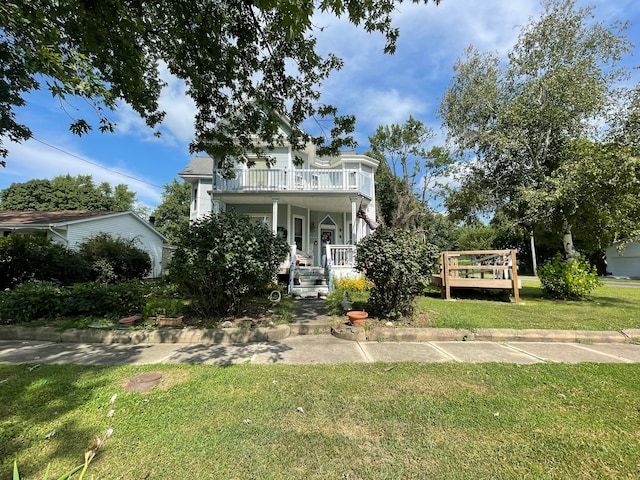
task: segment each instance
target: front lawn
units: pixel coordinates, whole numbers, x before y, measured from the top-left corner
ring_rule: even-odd
[[[527,328],[617,331],[630,328],[640,328],[640,288],[609,286],[599,287],[587,301],[563,301],[543,298],[538,282],[524,281],[520,294],[521,304],[483,300],[457,299],[450,301],[443,300],[437,295],[419,298],[417,302],[417,311],[426,315],[431,325],[435,327],[464,328],[468,329],[487,328],[504,328],[527,329]]]
[[[480,479],[638,478],[640,451],[640,365],[600,364],[559,365],[447,364],[350,364],[335,366],[240,365],[232,366],[171,365],[108,367],[0,365],[0,478],[8,478],[15,458],[24,477],[40,479],[50,463],[52,479],[81,462],[86,446],[106,429],[109,398],[117,392],[113,422],[114,432],[91,465],[86,477],[136,480],[149,478],[240,479],[405,479],[409,478]],[[149,371],[161,372],[164,381],[148,393],[128,393],[122,388],[130,377]]]

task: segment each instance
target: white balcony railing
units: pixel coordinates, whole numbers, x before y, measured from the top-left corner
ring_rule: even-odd
[[[251,169],[233,169],[233,178],[224,178],[224,170],[214,170],[213,188],[218,191],[227,192],[250,191],[341,191],[358,192],[372,198],[373,188],[373,180],[372,175],[356,170],[299,169]]]

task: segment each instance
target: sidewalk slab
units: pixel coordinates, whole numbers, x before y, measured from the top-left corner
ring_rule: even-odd
[[[90,344],[77,343],[71,344],[46,342],[26,341],[15,342],[3,341],[0,345],[0,362],[16,364],[29,363],[95,365],[123,365],[159,363],[170,354],[175,347],[171,344],[144,345]]]
[[[250,362],[253,356],[256,352],[265,350],[265,345],[272,345],[273,355],[276,355],[279,348],[277,343],[269,344],[262,343],[228,344],[201,343],[203,344],[184,344],[176,345],[172,352],[167,357],[163,359],[163,363],[215,364],[218,365],[228,365],[245,363]]]
[[[592,345],[587,345],[583,346],[590,349],[624,360],[636,363],[640,363],[640,345],[636,344],[596,344]]]
[[[413,343],[409,342],[405,343],[375,342],[361,342],[360,345],[368,359],[373,362],[393,362],[406,361],[428,363],[440,363],[453,361],[453,359],[440,350],[428,343]]]
[[[256,352],[251,361],[255,364],[283,363],[288,364],[332,364],[350,362],[364,362],[366,358],[357,342],[346,342],[326,334],[321,335],[289,337],[265,350]]]
[[[512,349],[507,346],[498,343],[490,342],[473,341],[471,342],[432,342],[433,345],[453,360],[460,363],[487,363],[492,362],[522,364],[530,364],[542,362],[539,358],[520,351]]]
[[[575,343],[549,343],[527,342],[519,342],[521,343],[511,345],[511,347],[523,352],[539,357],[549,362],[560,363],[568,363],[572,364],[585,362],[604,363],[628,363],[628,360],[617,357],[598,351],[591,345],[583,345]]]

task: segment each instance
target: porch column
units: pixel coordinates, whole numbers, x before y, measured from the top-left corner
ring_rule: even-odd
[[[272,197],[272,230],[274,235],[277,235],[277,231],[278,211],[278,205],[279,197]]]
[[[357,203],[359,197],[355,196],[350,197],[351,205],[352,233],[352,237],[350,240],[352,245],[355,245],[359,239],[361,233],[359,228],[357,214]]]
[[[221,210],[221,201],[219,200],[213,200],[212,203],[212,214],[215,215],[219,214]]]

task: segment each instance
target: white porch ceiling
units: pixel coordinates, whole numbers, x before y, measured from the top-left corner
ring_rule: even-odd
[[[259,204],[271,207],[274,198],[278,198],[278,202],[280,206],[289,204],[312,210],[318,210],[332,212],[340,212],[351,213],[351,197],[342,193],[331,193],[323,192],[316,195],[307,193],[303,195],[285,192],[243,193],[232,193],[214,192],[212,196],[212,200],[220,200],[227,204],[231,204],[252,205]],[[361,202],[363,207],[369,204],[369,200],[355,195],[357,198],[356,206],[359,207]]]

